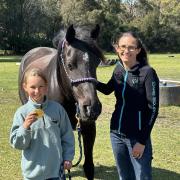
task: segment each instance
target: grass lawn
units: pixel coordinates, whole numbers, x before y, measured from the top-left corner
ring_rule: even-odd
[[[0,180],[21,180],[20,160],[21,152],[11,148],[8,141],[9,139],[9,132],[12,122],[12,117],[18,106],[20,106],[20,102],[18,98],[17,86],[18,70],[19,66],[15,65],[19,60],[19,56],[2,56],[0,59],[0,168]],[[152,138],[154,150],[153,169],[153,180],[180,180],[180,106],[168,106],[166,107],[160,107],[160,110],[158,118],[152,133]],[[103,105],[103,109],[101,114],[97,121],[97,134],[94,149],[95,176],[95,180],[116,180],[118,179],[110,142],[109,133],[109,120],[114,107],[115,100],[113,94],[106,96],[99,93],[99,97]],[[158,55],[154,54],[149,57],[150,63],[156,70],[161,79],[165,79],[180,80],[180,54],[174,54],[174,57],[170,57],[166,54],[162,54]],[[111,76],[114,66],[109,67],[100,67],[97,69],[98,79],[106,83]],[[77,168],[73,168],[71,172],[73,180],[85,180],[82,170],[83,160]],[[76,145],[76,153],[75,162],[79,156],[79,152],[78,145]],[[108,57],[113,58],[116,56],[108,55]],[[77,137],[76,142],[77,144]]]

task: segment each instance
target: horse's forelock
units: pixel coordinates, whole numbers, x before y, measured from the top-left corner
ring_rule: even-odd
[[[102,51],[98,45],[96,41],[96,40],[91,37],[92,33],[92,26],[86,25],[84,26],[78,26],[76,29],[76,38],[88,44],[93,53],[96,54],[96,55],[100,60],[104,62],[105,60],[105,58]]]
[[[76,38],[82,40],[82,41],[91,42],[92,40],[91,35],[91,31],[92,29],[88,26],[79,26],[77,27],[76,28]]]

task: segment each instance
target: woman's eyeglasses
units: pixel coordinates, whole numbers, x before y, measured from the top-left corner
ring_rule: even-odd
[[[122,45],[117,47],[122,51],[125,51],[126,49],[131,52],[135,51],[137,48],[138,47],[132,46],[128,46]]]

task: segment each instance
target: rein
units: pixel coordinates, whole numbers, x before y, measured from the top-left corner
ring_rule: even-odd
[[[71,83],[73,85],[77,83],[90,82],[96,82],[97,80],[95,78],[91,77],[86,77],[73,80],[69,75],[66,68],[63,56],[63,53],[65,45],[66,40],[63,40],[61,47],[61,54],[60,54],[62,65],[63,63],[63,67],[65,71],[65,72]]]

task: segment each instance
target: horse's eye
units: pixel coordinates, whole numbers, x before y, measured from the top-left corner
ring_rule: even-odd
[[[70,64],[67,64],[68,69],[71,71],[73,70],[73,68],[72,64],[68,63]]]

